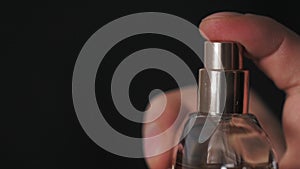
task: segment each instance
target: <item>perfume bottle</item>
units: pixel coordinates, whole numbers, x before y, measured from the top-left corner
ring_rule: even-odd
[[[233,42],[212,42],[206,41],[204,49],[204,68],[199,70],[198,110],[198,112],[190,114],[182,132],[181,140],[177,147],[176,154],[176,159],[173,168],[178,169],[274,169],[278,168],[276,156],[275,152],[267,135],[260,126],[258,121],[254,115],[248,113],[249,87],[249,71],[243,69],[243,48],[240,44]]]

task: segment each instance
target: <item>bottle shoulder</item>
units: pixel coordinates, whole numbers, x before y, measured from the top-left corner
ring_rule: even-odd
[[[212,114],[200,112],[196,112],[190,114],[188,122],[186,123],[189,129],[193,128],[198,130],[207,129],[207,128],[217,130],[217,129],[222,130],[227,130],[231,132],[236,132],[259,133],[265,137],[267,137],[266,134],[260,125],[258,120],[255,115],[251,114],[252,113],[242,114],[221,114],[223,115],[217,114]]]
[[[194,112],[189,114],[189,119],[203,119],[209,118],[214,119],[218,119],[226,121],[234,119],[242,119],[249,120],[259,125],[259,122],[255,115],[251,113],[240,114],[234,113],[215,114],[203,112]]]

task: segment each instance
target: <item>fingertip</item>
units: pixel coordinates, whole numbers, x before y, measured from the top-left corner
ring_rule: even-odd
[[[213,14],[203,19],[199,26],[200,32],[207,40],[216,41],[235,41],[241,43],[246,49],[249,54],[257,58],[261,58],[269,55],[276,50],[281,43],[286,30],[282,29],[282,25],[276,22],[272,19],[267,17],[251,14],[243,14],[228,12],[223,12],[219,13]]]
[[[204,21],[212,19],[218,19],[226,17],[231,17],[240,16],[244,14],[236,12],[222,11],[224,12],[218,12],[211,14],[207,16],[203,19],[201,20]]]
[[[227,18],[229,18],[243,16],[243,14],[235,12],[222,11],[224,12],[219,12],[211,14],[202,19],[199,25],[200,31],[202,35],[206,38],[210,38],[204,34],[207,30],[208,26],[212,28],[215,28],[209,25],[215,23],[218,23],[215,21],[220,20],[221,20],[221,21]]]

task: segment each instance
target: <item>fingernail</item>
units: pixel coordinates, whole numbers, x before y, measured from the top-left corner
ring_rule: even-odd
[[[202,21],[206,20],[215,19],[226,17],[240,16],[243,15],[243,14],[235,12],[217,12],[219,13],[215,13],[208,16],[203,19],[202,20]]]

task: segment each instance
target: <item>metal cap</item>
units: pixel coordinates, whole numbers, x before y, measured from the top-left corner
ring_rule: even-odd
[[[243,60],[242,55],[242,47],[239,43],[231,42],[214,42],[207,41],[205,42],[204,57],[204,64],[206,69],[213,69],[217,70],[220,69],[231,70],[242,69],[243,67],[243,63],[242,65]]]
[[[242,59],[242,47],[240,44],[233,42],[209,42],[205,42],[204,63],[204,68],[199,70],[199,83],[198,104],[198,108],[200,112],[208,113],[213,114],[244,113],[248,113],[248,108],[249,88],[248,90],[249,82],[249,73],[247,70],[243,70]]]

